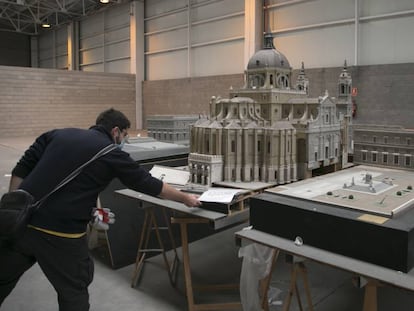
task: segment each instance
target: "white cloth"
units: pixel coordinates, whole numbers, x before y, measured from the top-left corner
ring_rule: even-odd
[[[272,261],[273,249],[263,245],[255,243],[253,243],[239,249],[239,257],[243,257],[242,267],[240,281],[240,295],[243,311],[257,311],[262,310],[260,294],[260,280],[266,277],[270,272]]]

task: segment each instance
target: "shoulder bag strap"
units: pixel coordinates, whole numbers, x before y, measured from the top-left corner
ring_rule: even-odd
[[[64,186],[72,180],[79,175],[83,168],[90,164],[90,163],[114,150],[119,147],[115,144],[110,144],[102,149],[98,152],[90,159],[86,162],[77,168],[73,171],[64,179],[52,190],[44,196],[41,199],[34,203],[35,206],[36,204],[36,208],[39,208],[42,203],[52,194]]]

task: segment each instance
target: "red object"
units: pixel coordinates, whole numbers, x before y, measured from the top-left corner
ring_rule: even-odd
[[[355,86],[354,88],[353,86],[351,94],[353,96],[357,96],[358,92],[358,90]]]

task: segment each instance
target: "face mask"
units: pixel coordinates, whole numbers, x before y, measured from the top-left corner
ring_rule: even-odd
[[[128,140],[128,136],[125,136],[122,140],[122,141],[118,143],[117,141],[116,144],[117,144],[119,149],[122,149],[127,141]],[[121,136],[121,132],[118,128],[119,136]]]
[[[126,138],[125,138],[118,144],[117,145],[119,146],[116,146],[120,149],[124,149],[123,148],[126,142]]]

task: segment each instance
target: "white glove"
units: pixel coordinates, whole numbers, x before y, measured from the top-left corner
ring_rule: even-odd
[[[100,230],[108,230],[109,228],[109,224],[113,224],[115,221],[115,213],[111,212],[109,208],[94,208],[92,212],[92,217],[91,224],[95,229]]]

